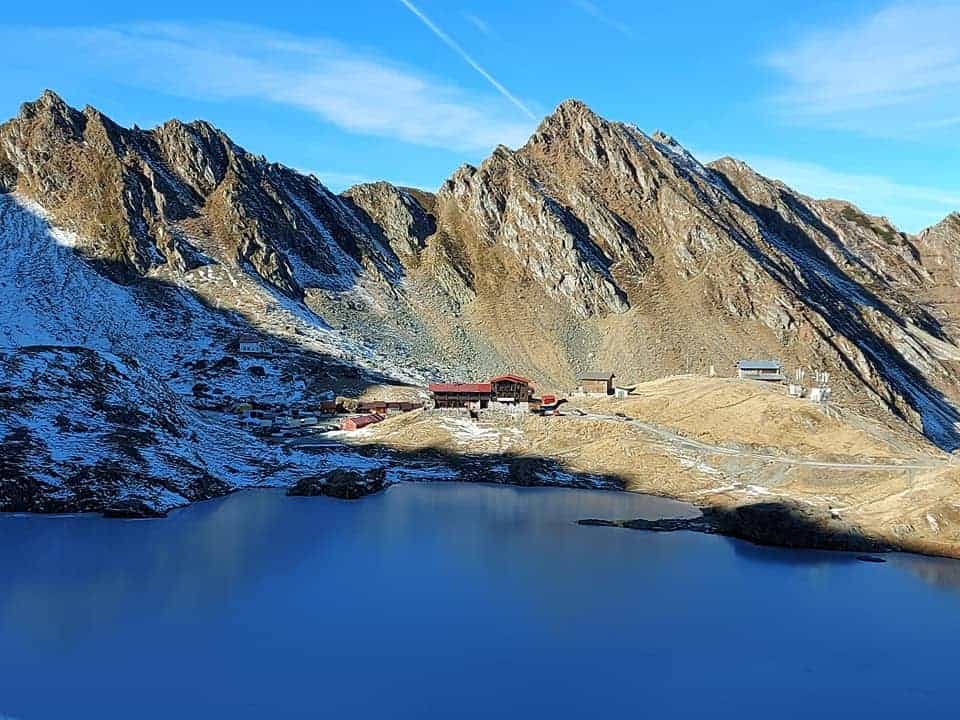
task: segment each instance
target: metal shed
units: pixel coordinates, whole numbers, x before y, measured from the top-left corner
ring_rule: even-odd
[[[780,382],[785,379],[782,363],[778,360],[757,360],[743,359],[738,362],[736,366],[739,379],[749,379]]]

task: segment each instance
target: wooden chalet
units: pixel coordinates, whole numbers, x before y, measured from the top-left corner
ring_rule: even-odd
[[[490,383],[437,383],[429,385],[428,389],[432,396],[435,408],[476,408],[483,409],[488,407],[491,396],[492,388]]]
[[[514,403],[529,402],[534,393],[534,387],[531,380],[521,376],[510,374],[505,374],[490,379],[491,394],[492,400],[503,403]]]

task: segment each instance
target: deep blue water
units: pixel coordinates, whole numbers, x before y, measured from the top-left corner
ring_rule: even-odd
[[[184,509],[161,521],[109,521],[94,517],[0,517],[0,715],[26,720],[49,718],[329,717],[334,718],[592,717],[616,711],[634,717],[912,717],[927,711],[956,717],[960,700],[955,688],[960,634],[960,563],[895,555],[885,564],[865,564],[841,554],[776,550],[694,533],[655,534],[574,525],[576,518],[671,515],[671,502],[616,493],[449,484],[410,484],[355,502],[287,497],[276,491],[254,491]]]

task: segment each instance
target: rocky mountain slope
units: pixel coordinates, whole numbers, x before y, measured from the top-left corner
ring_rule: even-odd
[[[955,215],[914,237],[841,201],[810,199],[730,158],[703,166],[670,137],[602,119],[579,101],[563,102],[517,151],[500,146],[478,167],[463,165],[434,193],[373,182],[336,196],[315,179],[249,153],[208,123],[171,121],[151,130],[120,127],[93,107],[78,111],[48,91],[0,128],[0,347],[58,368],[75,365],[48,347],[86,348],[131,366],[182,400],[184,426],[196,422],[192,413],[248,397],[295,402],[328,390],[359,393],[384,383],[420,383],[433,378],[465,379],[508,370],[530,374],[543,389],[567,391],[580,371],[607,366],[628,382],[687,372],[730,374],[739,356],[779,357],[789,366],[830,370],[838,402],[896,424],[906,424],[946,451],[960,448],[960,219]],[[235,358],[228,349],[239,335],[253,332],[274,344],[275,354],[262,362]],[[228,488],[237,479],[196,464]],[[87,397],[57,399],[79,413]],[[15,439],[25,420],[4,427]],[[194,451],[173,442],[184,459]]]
[[[94,108],[77,111],[48,91],[38,101],[24,105],[19,116],[4,125],[0,134],[4,185],[43,200],[43,205],[57,223],[73,231],[86,240],[77,248],[124,280],[147,275],[162,267],[183,272],[205,264],[204,256],[238,265],[246,264],[267,284],[293,298],[302,300],[305,285],[347,288],[361,268],[395,275],[397,259],[369,235],[339,199],[314,180],[245,152],[208,123],[171,121],[151,131],[122,129]]]
[[[686,371],[729,373],[739,356],[779,357],[789,366],[832,371],[839,398],[868,412],[891,412],[947,449],[960,447],[956,404],[960,397],[960,355],[958,351],[956,221],[951,219],[915,238],[899,232],[883,219],[870,217],[848,203],[807,198],[729,158],[705,167],[665,134],[646,135],[634,127],[604,120],[577,101],[567,101],[545,119],[526,145],[514,152],[502,146],[477,168],[464,165],[430,199],[438,228],[419,255],[431,261],[408,270],[408,284],[419,281],[439,286],[448,310],[433,327],[439,343],[479,373],[506,366],[528,373],[546,386],[569,389],[578,370],[608,366],[630,381]],[[390,215],[370,210],[376,222],[391,223]]]
[[[4,451],[0,460],[0,508],[52,512],[109,508],[115,512],[134,512],[149,508],[157,512],[194,500],[221,495],[229,488],[220,478],[229,475],[222,463],[223,453],[202,452],[217,446],[215,429],[202,422],[160,378],[140,370],[136,363],[81,347],[34,346],[0,354],[3,383],[2,418],[0,422]]]
[[[245,152],[208,124],[171,121],[151,131],[122,129],[93,108],[76,111],[50,91],[36,101],[24,104],[18,116],[0,126],[0,192],[2,258],[6,292],[12,295],[0,332],[3,344],[15,346],[37,342],[93,345],[117,352],[148,350],[168,364],[172,355],[189,353],[199,344],[226,345],[240,333],[258,332],[318,357],[333,359],[353,374],[357,365],[376,374],[390,359],[376,361],[370,345],[336,332],[302,302],[308,292],[335,289],[341,295],[362,292],[357,282],[364,277],[386,288],[402,271],[398,259],[344,199],[329,192],[318,181]],[[393,367],[397,375],[410,377],[405,367]]]
[[[960,213],[953,213],[940,223],[922,232],[915,240],[915,244],[920,262],[929,275],[931,282],[914,284],[922,297],[942,323],[949,326],[951,337],[955,339],[960,335],[960,257]]]

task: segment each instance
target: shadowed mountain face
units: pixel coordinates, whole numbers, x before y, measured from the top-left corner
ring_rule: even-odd
[[[729,158],[704,167],[669,136],[602,119],[576,100],[561,104],[518,151],[499,146],[479,167],[463,166],[434,194],[379,183],[359,186],[338,197],[309,177],[251,155],[207,123],[171,121],[151,131],[122,129],[94,109],[76,111],[48,92],[0,128],[0,186],[42,206],[55,224],[76,234],[76,251],[116,281],[133,285],[156,277],[191,290],[211,305],[235,309],[261,328],[274,307],[357,346],[355,355],[420,378],[480,376],[508,369],[530,375],[544,388],[567,390],[581,370],[612,367],[626,381],[688,371],[728,374],[739,357],[779,357],[788,366],[831,370],[835,394],[842,403],[876,415],[902,419],[945,449],[960,448],[960,304],[960,216],[954,215],[914,238],[842,201],[813,201]],[[268,332],[299,343],[291,324],[272,322]]]

